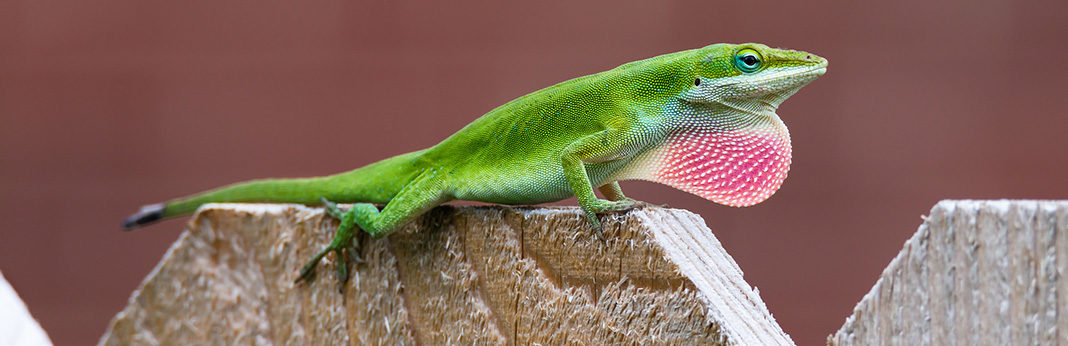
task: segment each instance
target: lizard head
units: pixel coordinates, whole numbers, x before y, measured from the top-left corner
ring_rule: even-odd
[[[767,199],[779,188],[786,178],[792,155],[789,133],[775,112],[779,104],[826,71],[827,60],[805,52],[775,49],[759,44],[718,44],[695,50],[690,67],[690,85],[677,94],[678,103],[669,103],[672,124],[668,138],[654,149],[646,152],[636,161],[637,178],[660,182],[722,204],[733,206],[749,206]]]
[[[761,44],[719,44],[706,47],[698,50],[697,61],[694,71],[693,86],[679,97],[686,101],[701,104],[731,106],[735,109],[757,113],[773,113],[778,105],[801,88],[825,73],[827,68],[827,59],[805,52],[770,48]]]

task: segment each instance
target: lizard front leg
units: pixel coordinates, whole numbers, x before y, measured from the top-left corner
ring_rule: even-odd
[[[347,251],[351,254],[355,251],[352,247],[352,240],[359,228],[374,238],[381,238],[393,232],[428,210],[448,200],[445,182],[438,178],[437,170],[427,170],[410,182],[386,204],[381,213],[375,205],[368,203],[357,203],[350,209],[339,216],[340,211],[334,204],[327,201],[327,213],[340,219],[340,224],[331,243],[318,253],[303,266],[296,281],[309,280],[313,275],[317,264],[328,252],[335,252],[338,257],[338,279],[342,289],[348,278],[348,270],[343,252]]]
[[[616,182],[602,186],[601,191],[611,200],[597,199],[584,163],[595,163],[608,162],[628,157],[636,153],[640,143],[633,143],[627,140],[626,131],[619,129],[609,129],[585,137],[572,143],[565,148],[561,157],[563,171],[570,188],[584,211],[591,225],[599,237],[603,238],[602,226],[596,214],[612,211],[625,210],[638,205],[637,201],[625,197]]]

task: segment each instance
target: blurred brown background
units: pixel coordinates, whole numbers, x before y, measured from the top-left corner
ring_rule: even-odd
[[[934,203],[943,198],[1068,198],[1068,117],[1065,108],[1068,52],[1068,2],[906,0],[887,2],[768,1],[544,2],[521,4],[498,2],[183,2],[8,0],[0,4],[0,268],[57,344],[92,344],[178,234],[185,221],[172,221],[135,233],[119,232],[120,220],[141,205],[249,178],[321,175],[347,170],[391,155],[430,146],[497,105],[565,79],[609,69],[621,63],[718,42],[757,42],[816,53],[831,60],[829,72],[785,103],[779,111],[794,137],[794,164],[783,188],[765,204],[739,209],[720,206],[664,186],[638,182],[623,183],[630,196],[700,212],[738,262],[785,330],[801,344],[821,344],[842,322]]]

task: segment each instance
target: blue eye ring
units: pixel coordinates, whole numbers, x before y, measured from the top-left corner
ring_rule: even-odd
[[[744,49],[735,54],[734,59],[734,63],[737,68],[744,73],[750,73],[758,71],[762,65],[762,59],[758,52],[752,49]]]

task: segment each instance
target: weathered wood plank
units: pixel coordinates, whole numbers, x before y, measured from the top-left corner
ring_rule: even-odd
[[[869,345],[882,344],[905,345],[1001,345],[1068,344],[1068,277],[1068,201],[1002,201],[942,201],[936,205],[919,229],[887,267],[873,288],[860,302],[840,330],[829,337],[828,343],[838,345]]]
[[[603,217],[605,241],[594,236],[577,208],[438,207],[387,238],[361,242],[364,262],[356,267],[343,295],[338,293],[331,254],[321,265],[318,276],[309,284],[294,285],[292,281],[303,262],[328,242],[336,223],[317,209],[291,205],[207,205],[194,216],[189,227],[132,297],[129,306],[114,319],[101,344],[155,343],[178,344],[562,344],[792,344],[753,289],[744,281],[741,271],[698,216],[687,211],[649,207]]]

